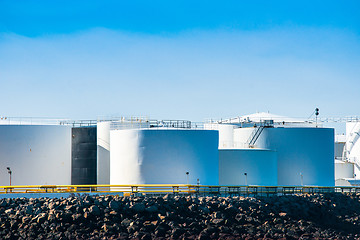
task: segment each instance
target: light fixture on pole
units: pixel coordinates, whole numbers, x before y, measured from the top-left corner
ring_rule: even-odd
[[[353,176],[354,174],[354,185],[356,186],[357,185],[356,182],[356,174],[354,172]]]
[[[316,126],[317,128],[317,123],[319,112],[319,108],[317,108],[315,110],[316,122]]]
[[[244,173],[245,179],[245,183],[247,187],[248,184],[247,177],[247,173]]]
[[[8,173],[9,173],[10,181],[10,187],[11,185],[11,178],[12,172],[10,168],[11,167],[7,167]]]
[[[189,172],[186,172],[187,178],[187,186],[189,183]]]

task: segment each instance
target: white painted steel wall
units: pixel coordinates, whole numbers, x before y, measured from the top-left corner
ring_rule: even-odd
[[[352,186],[350,182],[348,180],[344,179],[338,179],[336,180],[335,181],[335,186]]]
[[[71,184],[71,127],[55,125],[56,126],[24,125],[0,125],[0,185],[9,185],[9,176],[6,167],[10,167],[12,171],[12,185],[41,185],[48,184],[52,185],[59,184]]]
[[[257,129],[253,127],[249,127],[241,128],[239,126],[228,124],[208,124],[204,125],[205,130],[206,129],[211,129],[218,130],[219,132],[219,149],[242,149],[250,147],[246,143],[250,136],[251,136],[252,132],[256,130]],[[253,123],[250,125],[254,125]]]
[[[211,123],[207,124],[204,124],[204,129],[207,130],[218,130],[219,132],[219,144],[218,148],[221,149],[230,149],[234,148],[234,128],[238,127],[237,126],[229,124],[216,124]]]
[[[245,185],[276,186],[277,184],[277,155],[275,151],[260,149],[219,149],[219,185]],[[247,173],[247,178],[244,174]],[[246,184],[246,177],[248,182]]]
[[[350,178],[354,178],[354,164],[349,162],[343,161],[335,160],[335,180],[339,179]]]
[[[277,152],[278,164],[278,185],[303,185],[334,186],[334,130],[330,128],[278,128],[265,128],[261,134],[255,145],[257,148],[273,150]],[[234,130],[234,141],[244,145],[254,128],[239,128]]]
[[[97,183],[100,184],[110,184],[110,128],[111,122],[98,122],[97,125]]]
[[[335,154],[335,158],[339,159],[343,159],[342,158],[347,156],[344,155],[345,143],[346,142],[335,142],[334,148],[335,146],[334,152]]]
[[[277,151],[278,161],[278,185],[301,185],[301,181],[305,185],[330,186],[334,186],[334,129],[330,128],[265,128],[258,141],[258,146],[262,148],[269,149]]]
[[[234,125],[220,124],[218,124],[219,138],[219,149],[229,149],[234,148],[234,140],[233,142],[234,136]]]
[[[346,125],[346,141],[345,145],[346,157],[351,161],[355,163],[354,173],[356,174],[356,178],[359,179],[360,177],[360,122],[347,122]]]
[[[149,129],[144,129],[140,130],[116,130],[110,131],[110,184],[117,184],[187,184],[187,179],[186,172],[189,172],[189,184],[196,184],[199,178],[201,184],[205,184],[214,185],[218,184],[219,175],[218,158],[218,132],[213,130],[174,130],[168,129],[164,130],[158,129],[153,130]]]
[[[249,138],[254,130],[256,130],[256,128],[252,127],[248,127],[246,128],[240,128],[234,129],[234,142],[238,149],[239,148],[247,148],[249,147],[247,143],[246,143]],[[254,145],[257,146],[257,144]]]

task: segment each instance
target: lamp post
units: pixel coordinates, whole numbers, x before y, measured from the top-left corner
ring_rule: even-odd
[[[245,185],[248,186],[247,175],[247,173],[244,173],[245,179]]]
[[[10,183],[10,187],[11,185],[11,178],[12,172],[10,168],[11,167],[7,167],[8,173],[9,173]]]
[[[354,172],[353,176],[354,174],[354,182],[355,188],[357,186],[356,181],[356,174]]]
[[[196,190],[197,188],[196,193],[196,197],[199,193],[199,190],[200,180],[198,177],[197,182],[197,186]]]
[[[187,186],[189,183],[189,172],[186,172],[187,178]]]
[[[301,186],[303,186],[303,175],[300,171],[301,182]]]
[[[319,108],[317,108],[315,109],[316,123],[316,128],[317,126],[318,128],[317,123],[319,112]]]

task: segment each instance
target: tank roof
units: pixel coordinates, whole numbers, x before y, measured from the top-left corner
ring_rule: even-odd
[[[267,112],[260,112],[258,113],[250,114],[224,120],[221,121],[221,123],[232,123],[251,122],[256,122],[254,123],[261,122],[271,120],[275,123],[283,123],[281,122],[290,123],[303,123],[308,122],[305,120],[296,118],[292,118],[284,116],[272,114]]]

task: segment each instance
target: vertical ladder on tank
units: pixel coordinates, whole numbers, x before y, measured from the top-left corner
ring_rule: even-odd
[[[266,126],[258,126],[260,127],[255,127],[254,131],[252,133],[246,143],[247,143],[249,147],[253,148],[254,147],[256,142],[261,134],[265,127]]]

